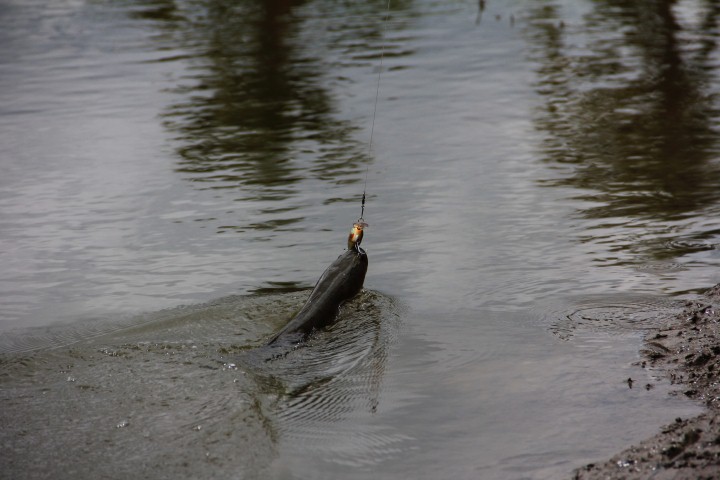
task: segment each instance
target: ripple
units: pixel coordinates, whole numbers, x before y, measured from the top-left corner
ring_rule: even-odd
[[[560,338],[566,340],[583,331],[616,334],[641,331],[656,328],[665,319],[682,311],[682,306],[680,302],[657,298],[623,297],[625,298],[612,297],[614,298],[588,299],[581,300],[561,311],[550,312],[547,315],[550,320],[550,330]]]
[[[667,248],[680,251],[681,253],[686,254],[704,251],[714,250],[718,249],[718,244],[709,242],[682,240],[673,240],[666,243]]]
[[[296,452],[314,452],[326,461],[349,465],[360,465],[378,462],[408,448],[408,438],[382,425],[373,425],[372,418],[379,407],[384,373],[390,347],[395,341],[400,320],[400,311],[394,300],[377,292],[366,291],[342,307],[337,322],[329,328],[312,335],[306,343],[288,351],[283,356],[272,351],[269,362],[266,349],[262,348],[239,360],[265,390],[263,407],[273,421],[284,449]]]
[[[686,266],[680,263],[674,262],[653,262],[649,263],[645,263],[635,266],[636,271],[645,272],[656,274],[670,273],[682,270],[687,270]]]

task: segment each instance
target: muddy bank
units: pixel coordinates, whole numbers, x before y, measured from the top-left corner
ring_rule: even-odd
[[[696,418],[677,418],[674,423],[662,427],[658,434],[616,455],[606,462],[588,465],[575,471],[573,478],[586,480],[599,479],[665,479],[682,480],[715,479],[720,477],[720,340],[720,283],[695,300],[687,301],[681,314],[667,320],[666,324],[649,334],[645,340],[643,367],[657,367],[665,370],[670,380],[677,388],[675,394],[684,395],[705,405],[708,411]],[[633,388],[652,388],[652,386],[634,384]]]

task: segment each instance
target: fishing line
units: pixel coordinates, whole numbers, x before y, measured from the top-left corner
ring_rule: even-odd
[[[383,27],[381,35],[381,50],[376,86],[376,90],[370,136],[369,145],[369,152],[372,153],[373,138],[376,115],[377,108],[380,88],[382,70],[384,57],[385,45],[385,39],[388,19],[390,12],[390,0],[387,1],[386,14],[383,23]]]
[[[373,150],[373,139],[376,116],[381,80],[385,47],[385,41],[387,25],[390,13],[390,6],[391,0],[387,0],[385,17],[383,20],[383,26],[381,34],[381,52],[379,62],[376,86],[376,91],[371,126],[368,150],[369,155],[372,156]],[[366,197],[366,191],[369,167],[366,164],[366,168],[363,192],[361,203],[361,215],[357,223],[364,222],[364,212]]]

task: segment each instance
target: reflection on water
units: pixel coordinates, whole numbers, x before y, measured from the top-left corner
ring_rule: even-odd
[[[674,1],[658,0],[649,2],[594,1],[579,22],[564,23],[563,6],[558,2],[543,2],[533,7],[526,33],[533,46],[532,58],[538,64],[536,88],[546,102],[536,115],[536,127],[544,133],[543,148],[545,160],[559,172],[559,177],[544,180],[543,185],[575,187],[575,198],[587,204],[578,213],[591,221],[589,231],[579,237],[582,242],[611,243],[611,251],[603,262],[609,264],[635,262],[627,254],[640,255],[641,260],[666,260],[699,250],[716,248],[720,224],[710,219],[720,211],[720,180],[717,87],[718,5],[714,2],[701,3],[696,10],[679,8]],[[707,218],[696,224],[698,215]]]
[[[197,64],[193,68],[193,85],[184,87],[189,102],[175,105],[168,114],[168,127],[179,131],[184,146],[180,150],[183,160],[179,168],[181,172],[192,174],[193,181],[220,182],[220,186],[263,185],[263,191],[279,200],[295,192],[291,186],[300,179],[299,167],[307,167],[292,157],[295,149],[317,154],[318,169],[332,175],[334,170],[348,168],[350,173],[357,173],[358,166],[352,155],[353,148],[347,134],[351,126],[332,119],[333,107],[329,94],[320,84],[323,67],[319,59],[306,55],[297,44],[297,20],[292,17],[290,2],[270,1],[235,5],[228,2],[212,2],[207,5],[207,18],[183,32],[187,42],[197,41],[193,48],[200,50]],[[337,158],[344,149],[346,153],[343,159]]]
[[[400,42],[383,38],[379,12],[385,7],[382,1],[341,4],[282,0],[237,2],[222,0],[210,0],[202,2],[172,2],[140,7],[132,13],[136,18],[149,19],[160,32],[157,39],[170,50],[159,62],[185,60],[189,66],[177,85],[169,89],[180,98],[162,114],[163,124],[171,133],[179,157],[176,171],[199,189],[231,189],[234,201],[242,201],[257,211],[260,221],[233,220],[218,226],[218,232],[300,232],[310,203],[357,202],[360,188],[348,192],[347,186],[361,182],[371,160],[365,123],[356,123],[357,114],[349,117],[338,109],[338,92],[353,79],[340,73],[342,69],[370,73],[375,69],[384,43],[384,55],[390,59],[409,55]],[[398,1],[391,8],[403,11],[402,18],[390,21],[392,30],[401,31],[408,20],[410,2]],[[368,110],[359,114],[366,117],[372,105],[372,89],[368,88],[366,98],[360,102]],[[302,198],[309,190],[316,198]]]
[[[303,16],[295,13],[307,3],[302,1],[233,2],[214,0],[195,5],[193,21],[181,21],[176,9],[165,9],[170,15],[161,17],[172,26],[174,41],[191,53],[191,69],[177,89],[184,99],[164,114],[166,127],[177,134],[181,159],[177,170],[194,182],[209,183],[209,188],[233,188],[241,190],[243,199],[285,200],[297,193],[297,183],[308,177],[335,184],[359,182],[368,159],[365,144],[357,140],[357,125],[339,116],[333,92],[327,87],[347,80],[333,72],[332,55],[320,56],[329,49],[340,50],[346,61],[359,60],[353,49],[367,56],[364,63],[375,61],[381,46],[380,25],[362,23],[354,15],[377,15],[374,5],[347,5],[334,12],[317,12],[317,6],[309,7]],[[325,15],[333,15],[333,28],[337,33],[329,36],[313,35],[312,24],[322,21]]]

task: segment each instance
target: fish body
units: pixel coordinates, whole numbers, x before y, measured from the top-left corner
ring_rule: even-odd
[[[340,305],[354,296],[362,289],[368,266],[368,258],[366,252],[355,243],[334,261],[322,274],[304,305],[294,318],[268,341],[267,346],[279,343],[294,343],[304,340],[313,331],[327,326],[333,322],[337,316]]]

